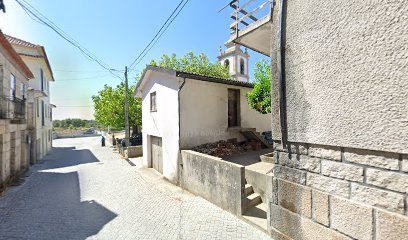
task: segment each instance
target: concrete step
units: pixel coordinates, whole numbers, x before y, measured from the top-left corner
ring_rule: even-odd
[[[250,195],[254,193],[252,185],[249,184],[245,184],[244,195],[245,197]]]
[[[258,205],[244,212],[244,213],[242,216],[245,220],[259,227],[265,231],[267,230],[267,207],[266,203],[262,203]]]
[[[260,195],[257,193],[253,193],[251,194],[245,198],[245,205],[244,205],[246,210],[247,210],[256,206],[262,203],[262,199]]]

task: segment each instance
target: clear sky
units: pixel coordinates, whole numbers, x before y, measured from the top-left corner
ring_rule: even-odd
[[[125,65],[130,65],[149,42],[179,2],[179,0],[134,1],[128,0],[117,1],[99,0],[73,0],[69,1],[29,0],[28,2],[68,34],[114,69],[124,69]],[[54,73],[55,82],[51,84],[51,102],[57,106],[54,112],[54,119],[60,119],[77,117],[87,119],[93,119],[93,112],[91,96],[97,93],[106,84],[114,86],[121,81],[87,58],[78,50],[69,44],[50,29],[32,20],[14,0],[3,0],[6,7],[6,14],[0,12],[0,28],[5,33],[45,47]],[[153,59],[157,59],[164,53],[169,54],[176,53],[179,57],[192,50],[197,54],[204,52],[212,61],[216,61],[220,45],[224,44],[229,38],[229,26],[232,20],[228,17],[232,10],[228,8],[220,13],[216,13],[229,1],[211,0],[191,0],[155,46],[136,68],[140,70]],[[257,53],[250,51],[250,75],[255,62],[264,57]],[[130,81],[134,82],[134,78],[137,72],[133,70],[130,74]]]

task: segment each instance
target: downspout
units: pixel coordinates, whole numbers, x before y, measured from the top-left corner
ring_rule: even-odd
[[[179,139],[179,151],[178,166],[177,171],[178,169],[178,181],[180,185],[180,175],[181,169],[183,166],[180,160],[181,156],[181,151],[180,147],[181,141],[181,110],[180,106],[181,102],[180,99],[180,95],[181,89],[184,87],[186,80],[185,76],[183,79],[183,82],[178,89],[178,124],[179,130],[178,128],[179,134],[178,133]]]
[[[279,22],[277,36],[277,66],[279,86],[279,112],[280,116],[281,136],[281,143],[283,148],[286,149],[287,147],[287,124],[286,93],[285,70],[285,47],[283,46],[285,42],[284,35],[283,31],[285,31],[285,24],[284,7],[286,7],[285,0],[279,0],[279,11],[278,16]]]

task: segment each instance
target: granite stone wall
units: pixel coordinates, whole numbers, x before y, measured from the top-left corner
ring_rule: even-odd
[[[408,181],[407,156],[393,153],[370,151],[366,150],[304,144],[291,144],[289,150],[275,149],[275,163],[272,194],[270,201],[270,217],[269,228],[272,236],[278,239],[373,239],[379,240],[386,239],[408,239]]]

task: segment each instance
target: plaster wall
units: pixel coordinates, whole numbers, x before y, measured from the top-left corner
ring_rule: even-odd
[[[240,90],[240,107],[241,127],[246,128],[256,128],[258,132],[270,131],[270,125],[271,117],[269,114],[263,115],[249,108],[245,95],[247,92],[252,90],[252,88],[248,88],[216,83],[202,81],[190,79],[186,79],[186,82],[180,93],[180,105],[181,111],[180,115],[181,121],[181,139],[180,148],[187,149],[201,144],[215,142],[221,140],[226,140],[232,138],[236,138],[240,141],[246,139],[235,129],[228,129],[228,89],[236,89]]]
[[[34,109],[31,123],[34,125],[29,126],[32,136],[34,145],[40,143],[40,147],[33,146],[33,149],[37,149],[40,151],[35,154],[38,159],[34,160],[36,161],[42,158],[51,150],[52,142],[52,137],[49,136],[52,129],[52,122],[50,114],[51,109],[50,104],[50,86],[49,84],[52,80],[52,75],[48,67],[44,58],[31,56],[43,56],[42,51],[38,48],[30,48],[17,45],[13,45],[13,47],[20,55],[35,77],[29,81],[29,87],[35,90],[44,92],[43,96],[38,96],[38,94],[32,94],[28,99],[32,104]],[[41,84],[41,68],[43,72],[44,85],[42,91]],[[44,107],[44,127],[42,124],[42,109]],[[44,106],[41,105],[43,100]]]
[[[179,129],[178,122],[179,118],[178,113],[178,96],[179,80],[176,76],[165,71],[161,72],[156,71],[154,72],[150,72],[149,78],[151,78],[143,88],[142,105],[143,145],[143,164],[147,167],[152,167],[151,158],[151,147],[150,136],[162,137],[163,176],[174,183],[177,182],[178,170],[179,148]],[[156,98],[157,112],[150,112],[150,93],[156,92]]]
[[[242,213],[242,194],[245,184],[245,174],[243,166],[225,161],[219,158],[211,156],[188,150],[181,151],[183,168],[180,172],[180,186],[185,189],[204,198],[222,208],[234,214],[239,215]]]
[[[408,154],[408,129],[408,67],[407,63],[408,55],[408,5],[403,1],[336,1],[312,1],[288,0],[287,5],[286,34],[286,53],[285,60],[288,136],[289,142],[298,142],[375,150]],[[272,97],[273,119],[272,124],[273,138],[280,139],[279,116],[279,100],[277,88],[273,88]],[[277,73],[273,71],[272,86],[278,86]],[[273,44],[272,62],[276,63],[276,44]],[[276,10],[273,33],[277,32],[278,15]],[[276,42],[276,34],[272,40]]]

